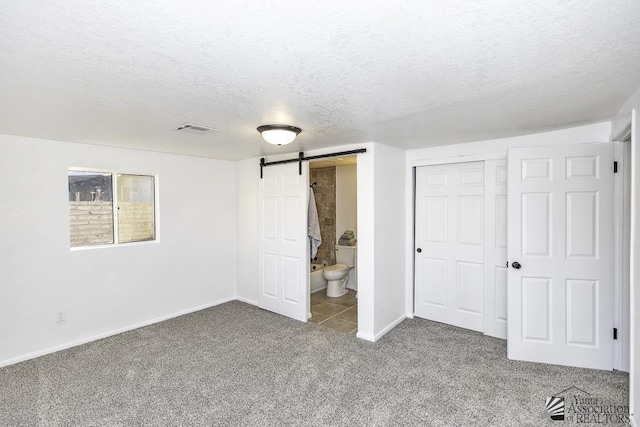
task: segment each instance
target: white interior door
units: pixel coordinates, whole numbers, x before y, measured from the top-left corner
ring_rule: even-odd
[[[259,283],[258,306],[264,309],[305,322],[307,321],[309,310],[309,255],[307,231],[308,175],[308,164],[304,162],[302,175],[299,174],[298,163],[269,166],[263,169],[263,177],[259,184]]]
[[[513,359],[612,370],[613,356],[612,328],[613,323],[613,144],[579,144],[570,146],[512,149],[508,153],[508,251],[510,267],[508,277],[508,358]],[[519,263],[521,268],[515,269],[513,263]]]
[[[507,204],[507,159],[485,160],[485,241],[484,320],[484,334],[503,339],[507,338]]]
[[[415,316],[479,331],[483,331],[483,289],[484,171],[483,162],[463,163],[420,167],[416,168],[416,220],[415,243],[416,247],[415,272]]]

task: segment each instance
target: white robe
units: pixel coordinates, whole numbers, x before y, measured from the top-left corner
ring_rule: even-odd
[[[322,242],[319,222],[314,193],[313,188],[309,187],[309,192],[308,215],[308,235],[310,242],[310,259],[313,260],[317,253],[318,249]]]

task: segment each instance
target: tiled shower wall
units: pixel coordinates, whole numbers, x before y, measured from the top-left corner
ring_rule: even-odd
[[[318,261],[322,262],[326,261],[328,265],[335,264],[336,229],[336,167],[326,167],[328,168],[310,169],[310,183],[317,182],[314,190],[321,232],[322,243],[318,250],[317,257]]]

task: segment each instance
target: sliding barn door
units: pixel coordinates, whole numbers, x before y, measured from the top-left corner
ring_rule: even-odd
[[[479,331],[483,331],[483,288],[484,272],[483,268],[484,232],[484,166],[482,162],[452,164],[420,167],[416,168],[415,281],[415,316]]]
[[[570,146],[513,149],[509,150],[508,207],[509,214],[508,231],[509,272],[508,277],[508,358],[513,359],[601,369],[613,369],[613,144],[578,144]]]
[[[307,321],[309,310],[309,254],[307,232],[308,188],[308,164],[304,162],[301,176],[298,163],[269,166],[263,169],[263,177],[259,184],[259,285],[258,306],[264,309],[305,322]]]

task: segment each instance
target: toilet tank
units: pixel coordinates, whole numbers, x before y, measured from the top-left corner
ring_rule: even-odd
[[[335,245],[336,257],[336,262],[340,264],[344,264],[348,267],[355,267],[355,263],[357,247],[355,246],[349,246]]]

